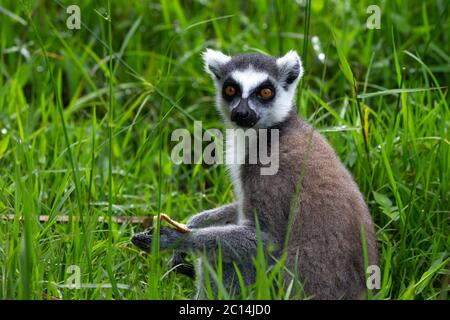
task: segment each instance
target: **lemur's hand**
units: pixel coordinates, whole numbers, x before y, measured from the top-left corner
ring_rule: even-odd
[[[176,230],[168,227],[160,227],[160,249],[162,250],[170,248],[174,248],[176,244],[181,238],[183,234]]]
[[[143,250],[148,252],[151,248],[152,234],[152,228],[150,228],[142,232],[136,234],[131,238],[131,242],[136,246]]]
[[[170,248],[175,246],[176,242],[181,238],[182,234],[178,231],[171,228],[160,226],[160,249],[162,250]],[[140,233],[134,235],[131,240],[134,245],[145,251],[149,252],[151,249],[153,234],[153,229],[150,228]]]

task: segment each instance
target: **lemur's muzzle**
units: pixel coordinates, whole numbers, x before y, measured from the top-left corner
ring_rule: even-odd
[[[233,109],[231,113],[231,121],[235,122],[238,125],[242,127],[251,127],[255,125],[259,119],[258,115],[249,107],[248,103],[248,99],[241,99],[238,106]]]

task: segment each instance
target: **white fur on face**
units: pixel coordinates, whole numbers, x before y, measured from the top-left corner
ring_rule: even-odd
[[[257,70],[251,67],[245,70],[237,70],[232,72],[231,76],[240,84],[243,98],[248,98],[251,92],[263,82],[270,78],[276,87],[276,95],[269,108],[256,107],[250,100],[249,107],[259,115],[260,119],[255,126],[257,128],[265,128],[270,127],[285,120],[294,106],[297,85],[303,75],[304,71],[300,57],[296,52],[291,50],[282,57],[278,58],[276,62],[280,75],[279,79],[272,79],[266,72]],[[216,106],[228,127],[236,127],[229,119],[230,112],[237,104],[233,106],[229,106],[222,98],[222,82],[217,72],[227,63],[231,60],[230,56],[226,55],[219,51],[208,49],[203,53],[203,58],[206,71],[211,75],[216,87]],[[298,77],[294,80],[288,80],[292,70],[298,69]]]
[[[242,98],[248,98],[251,91],[257,87],[262,83],[268,79],[268,74],[264,72],[254,70],[253,68],[249,68],[242,71],[238,70],[231,73],[231,77],[241,86],[242,94]]]
[[[261,113],[257,126],[262,128],[271,126],[277,123],[279,123],[285,120],[294,106],[296,91],[299,80],[302,78],[304,71],[301,60],[297,53],[292,50],[282,57],[277,59],[276,63],[279,70],[281,80],[277,84],[277,91],[274,102],[271,108],[269,108]],[[287,74],[296,67],[298,67],[299,75],[292,83],[288,84],[285,82]]]
[[[232,71],[231,76],[241,87],[243,98],[248,98],[252,91],[268,79],[272,80],[276,87],[276,94],[272,104],[266,108],[256,107],[250,101],[248,106],[252,109],[260,116],[260,119],[255,126],[257,128],[265,128],[270,127],[285,120],[294,106],[294,101],[298,80],[297,80],[286,88],[288,89],[283,88],[283,83],[278,82],[270,77],[266,72],[256,70],[252,68],[242,70]],[[234,106],[228,107],[221,97],[221,93],[220,83],[216,83],[217,89],[216,103],[222,115],[228,114],[228,112],[224,113],[224,109],[228,109],[232,110]],[[230,123],[232,127],[234,125]]]
[[[285,120],[288,116],[290,112],[293,108],[294,104],[296,89],[296,85],[292,85],[286,90],[280,86],[277,86],[277,90],[273,105],[269,108],[265,109],[260,112],[260,119],[256,126],[260,128],[265,128],[270,127]]]

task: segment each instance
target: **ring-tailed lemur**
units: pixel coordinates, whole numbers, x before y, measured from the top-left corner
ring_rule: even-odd
[[[160,227],[160,249],[174,248],[177,263],[186,251],[205,251],[209,257],[215,257],[220,243],[222,258],[223,285],[239,293],[239,284],[235,269],[236,263],[246,284],[251,284],[255,278],[255,269],[252,262],[257,250],[256,217],[259,225],[265,253],[270,246],[276,248],[272,255],[279,257],[283,243],[287,242],[287,256],[286,265],[298,275],[302,282],[305,295],[318,299],[343,298],[360,298],[366,289],[361,231],[364,227],[369,265],[377,263],[377,248],[373,224],[368,209],[356,184],[325,139],[297,116],[295,104],[296,87],[304,71],[298,53],[291,51],[279,58],[258,54],[245,54],[232,57],[217,51],[207,49],[203,56],[206,71],[212,76],[216,89],[216,106],[229,127],[279,129],[279,142],[276,149],[271,146],[271,152],[278,152],[279,168],[275,175],[260,175],[261,164],[243,164],[230,166],[237,202],[194,215],[186,225],[193,230],[185,235],[171,228]],[[148,250],[151,244],[152,233],[148,231],[135,235],[131,241],[141,248]],[[237,149],[231,144],[226,153],[237,153]],[[190,275],[193,269],[187,268],[180,271]],[[292,228],[288,230],[290,217]]]

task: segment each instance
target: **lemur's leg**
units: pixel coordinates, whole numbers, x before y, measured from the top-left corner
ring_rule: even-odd
[[[220,207],[204,211],[193,216],[188,220],[187,225],[188,229],[197,229],[206,227],[211,226],[224,225],[236,222],[237,212],[238,208],[237,203],[232,203]],[[194,278],[195,274],[193,265],[185,261],[186,253],[177,249],[173,254],[171,262],[172,268],[177,272],[188,276]]]

